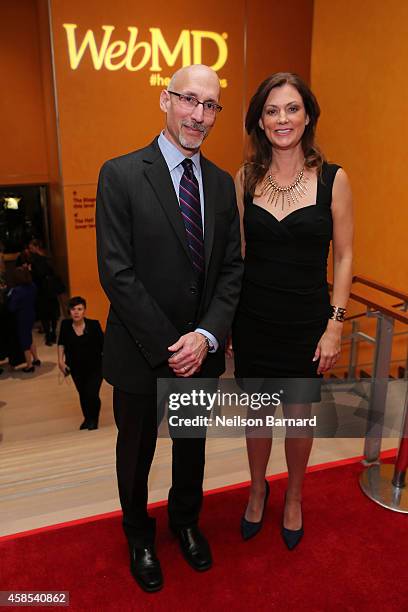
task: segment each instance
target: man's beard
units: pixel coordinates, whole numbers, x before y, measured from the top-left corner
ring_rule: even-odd
[[[206,137],[208,132],[203,126],[193,121],[189,123],[183,123],[182,126],[191,128],[199,130],[200,134],[195,137],[192,136],[188,137],[183,136],[181,128],[179,134],[179,142],[183,148],[188,149],[196,149],[200,147],[203,141]]]

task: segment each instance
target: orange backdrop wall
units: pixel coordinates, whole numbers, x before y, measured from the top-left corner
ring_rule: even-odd
[[[0,66],[1,84],[0,107],[0,184],[7,185],[30,183],[46,183],[49,179],[48,161],[45,129],[43,87],[40,51],[40,39],[37,15],[37,6],[35,0],[20,0],[16,2],[0,2]]]
[[[408,102],[408,81],[407,77],[408,49],[407,25],[408,19],[408,3],[397,0],[361,0],[354,2],[343,0],[315,0],[312,54],[312,85],[322,107],[322,115],[319,128],[319,140],[328,157],[344,166],[351,179],[354,194],[356,226],[355,251],[355,271],[406,291],[408,283],[408,258],[407,241],[408,225],[406,153],[408,138],[407,106]]]
[[[328,158],[341,164],[350,177],[355,201],[355,222],[354,269],[356,273],[370,277],[402,291],[408,291],[408,251],[407,247],[408,225],[406,153],[408,138],[407,106],[408,102],[408,82],[407,77],[408,51],[407,25],[408,19],[408,3],[397,0],[361,0],[354,2],[347,0],[315,0],[312,52],[312,86],[323,109],[318,132],[319,141]],[[393,357],[395,363],[391,370],[394,375],[396,365],[404,365],[407,353],[406,337],[400,336],[394,339]],[[360,362],[371,362],[373,349],[363,344]],[[375,336],[374,322],[362,318],[363,329]],[[351,303],[351,308],[356,312],[364,311],[364,306]],[[406,331],[406,326],[396,323],[396,331]]]

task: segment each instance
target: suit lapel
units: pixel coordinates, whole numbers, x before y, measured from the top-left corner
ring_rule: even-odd
[[[155,140],[147,150],[145,157],[145,174],[157,196],[160,203],[184,250],[190,261],[191,259],[187,241],[184,223],[180,211],[179,202],[175,192],[173,183],[166,163]]]
[[[145,165],[145,174],[157,196],[160,203],[184,250],[191,263],[191,257],[186,237],[185,226],[180,212],[179,203],[167,165],[158,147],[156,139],[147,149],[144,157]],[[217,194],[216,176],[211,165],[205,157],[201,155],[201,166],[204,195],[204,238],[205,260],[205,274],[207,275],[209,263],[213,245],[215,221],[215,205]]]
[[[215,204],[217,195],[216,190],[216,177],[209,162],[201,154],[201,166],[203,183],[204,197],[204,238],[205,260],[205,273],[207,276],[210,258],[213,245],[215,221]]]

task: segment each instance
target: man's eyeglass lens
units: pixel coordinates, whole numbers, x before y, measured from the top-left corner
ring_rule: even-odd
[[[222,109],[222,107],[216,103],[211,101],[207,101],[201,102],[197,98],[193,96],[180,94],[176,92],[170,91],[168,89],[168,93],[172,94],[178,97],[181,103],[186,106],[192,109],[196,107],[198,104],[202,104],[205,114],[214,114],[220,112]]]

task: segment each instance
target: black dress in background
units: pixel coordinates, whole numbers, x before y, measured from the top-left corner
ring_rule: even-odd
[[[15,316],[15,322],[19,344],[22,351],[28,351],[33,343],[32,330],[35,320],[35,306],[37,291],[35,284],[33,282],[19,285],[10,290],[7,304],[8,310]]]
[[[291,402],[320,401],[320,377],[317,373],[318,361],[312,361],[319,340],[326,328],[330,312],[330,302],[327,280],[327,261],[332,233],[332,220],[331,207],[333,182],[339,166],[325,163],[317,183],[317,204],[295,209],[280,221],[265,209],[255,204],[250,196],[245,195],[244,226],[246,244],[245,269],[241,296],[233,327],[233,342],[235,358],[235,373],[237,378],[282,378],[315,379],[295,388],[291,387],[286,390],[286,401]]]
[[[66,319],[61,322],[58,344],[64,346],[65,361],[71,372],[72,378],[79,394],[81,407],[85,420],[97,424],[101,405],[99,392],[102,381],[102,356],[104,336],[99,321],[85,318],[85,326],[84,333],[79,336],[75,333],[72,324],[72,319]]]
[[[41,322],[45,336],[46,343],[51,344],[56,341],[56,335],[57,323],[60,316],[60,308],[58,299],[58,295],[63,292],[65,288],[54,271],[49,261],[45,256],[34,253],[30,254],[31,273],[38,290],[37,301],[37,305],[38,317]]]

